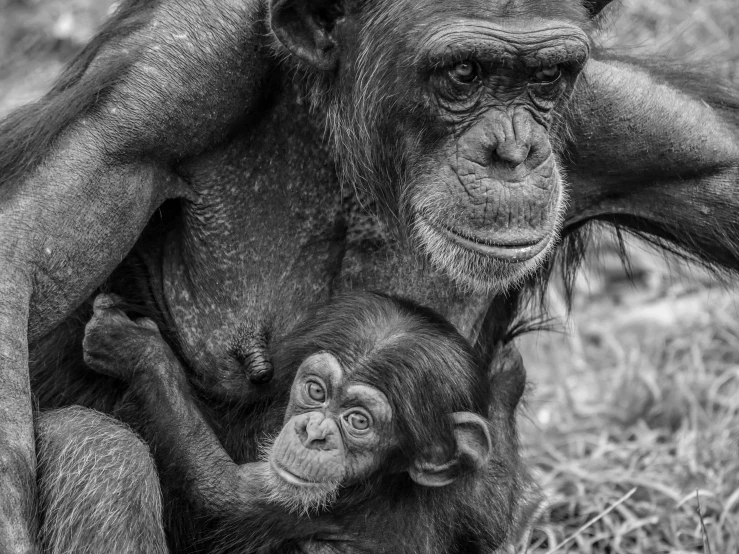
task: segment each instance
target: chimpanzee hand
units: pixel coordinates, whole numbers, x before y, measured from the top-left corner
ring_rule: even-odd
[[[93,317],[86,326],[83,343],[84,361],[92,370],[126,381],[131,380],[139,370],[161,361],[166,361],[172,354],[170,348],[163,339],[156,324],[151,319],[143,318],[133,321],[124,312],[116,307],[120,299],[114,295],[101,294],[96,297],[93,307],[94,311]]]

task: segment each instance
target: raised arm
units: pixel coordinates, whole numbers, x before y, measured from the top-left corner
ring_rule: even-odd
[[[567,172],[571,183],[567,225],[570,230],[592,218],[625,226],[641,234],[665,240],[699,259],[732,270],[739,270],[739,87],[719,82],[713,77],[682,67],[667,68],[633,60],[604,58],[589,62],[576,90],[569,123],[572,139]]]
[[[132,397],[144,414],[150,428],[145,430],[146,437],[152,444],[155,455],[159,452],[164,456],[168,471],[174,471],[179,479],[184,480],[183,491],[202,516],[216,519],[223,526],[249,529],[249,534],[240,538],[243,548],[250,551],[275,542],[282,543],[314,536],[342,536],[343,532],[331,515],[301,517],[274,500],[267,461],[236,465],[223,448],[194,401],[182,367],[152,321],[145,319],[133,321],[116,308],[112,297],[101,295],[95,299],[93,317],[87,325],[83,347],[86,363],[95,370],[129,382]]]
[[[194,197],[174,168],[179,161],[195,155],[219,142],[254,105],[260,96],[266,60],[259,47],[265,35],[259,14],[260,1],[188,0],[149,2],[127,0],[97,37],[74,62],[47,96],[0,121],[0,492],[0,551],[9,553],[32,552],[35,533],[33,488],[35,460],[28,368],[28,344],[54,327],[103,281],[128,252],[156,208],[168,197]]]
[[[223,448],[194,401],[182,367],[172,351],[162,338],[156,325],[149,319],[133,321],[115,306],[115,299],[101,294],[95,300],[93,317],[87,326],[83,345],[86,364],[99,372],[127,381],[134,400],[145,415],[144,419],[152,426],[144,431],[155,451],[166,452],[167,460],[179,475],[188,480],[185,490],[192,502],[207,514],[265,512],[266,495],[260,478],[267,464],[259,462],[237,466]]]

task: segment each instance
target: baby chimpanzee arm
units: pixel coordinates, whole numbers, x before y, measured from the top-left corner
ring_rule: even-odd
[[[129,382],[135,400],[143,410],[150,427],[150,439],[156,450],[166,454],[168,463],[174,462],[175,469],[189,480],[188,493],[192,496],[191,500],[209,512],[218,512],[225,509],[234,510],[266,509],[261,498],[266,497],[257,478],[262,462],[237,466],[222,447],[194,401],[182,367],[171,349],[162,338],[156,325],[149,319],[133,321],[114,305],[115,299],[101,294],[95,301],[93,319],[88,323],[83,346],[86,363],[97,371]]]
[[[139,351],[141,357],[136,365],[136,372],[129,383],[137,404],[145,411],[151,430],[152,444],[156,452],[161,452],[174,467],[174,471],[187,481],[185,488],[191,501],[200,508],[211,514],[270,510],[265,502],[266,493],[261,485],[260,475],[267,463],[253,463],[237,466],[223,448],[195,402],[181,366],[170,348],[162,342],[155,350],[142,344]]]
[[[97,371],[129,382],[132,395],[149,423],[147,434],[159,458],[186,480],[185,491],[192,503],[207,515],[217,518],[237,518],[250,524],[257,544],[261,533],[278,532],[283,539],[297,538],[322,532],[333,533],[329,518],[300,518],[289,513],[284,507],[271,501],[266,476],[267,462],[236,465],[223,448],[194,401],[182,367],[152,321],[147,319],[133,321],[114,306],[115,300],[101,294],[95,301],[93,318],[87,325],[83,347],[86,363]]]

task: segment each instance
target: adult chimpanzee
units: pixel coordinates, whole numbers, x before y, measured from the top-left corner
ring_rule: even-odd
[[[713,261],[737,268],[737,203],[729,192],[738,179],[737,98],[712,81],[683,71],[677,76],[627,60],[588,60],[591,21],[607,0],[465,0],[453,3],[430,0],[249,0],[127,0],[44,99],[10,116],[0,127],[0,486],[0,549],[16,553],[32,548],[34,442],[28,372],[34,392],[43,408],[78,403],[109,410],[119,392],[115,384],[83,370],[78,344],[90,294],[113,273],[111,288],[159,316],[196,388],[211,390],[213,403],[240,395],[256,347],[289,331],[295,313],[341,289],[372,288],[411,298],[436,309],[485,352],[496,339],[486,329],[495,316],[491,293],[524,278],[546,257],[564,214],[576,226],[589,218],[618,216],[619,222],[673,241]],[[569,177],[570,212],[563,214],[561,165]],[[358,190],[340,189],[335,166]],[[367,216],[358,205],[383,214],[382,220]],[[333,141],[322,140],[326,123]]]
[[[93,369],[130,383],[128,394],[119,413],[150,440],[163,472],[185,483],[183,491],[194,511],[189,522],[208,522],[209,536],[197,542],[201,551],[276,552],[468,553],[497,551],[510,537],[523,488],[516,445],[515,410],[524,388],[525,374],[518,358],[500,354],[493,371],[449,323],[428,309],[375,294],[340,295],[327,305],[313,309],[275,351],[275,384],[256,411],[230,425],[229,432],[247,448],[246,463],[235,465],[198,408],[181,365],[151,319],[131,320],[115,306],[115,299],[101,295],[95,300],[94,316],[87,326],[84,342],[85,360]],[[101,510],[94,496],[88,504],[69,492],[81,488],[72,476],[50,501],[56,508],[45,520],[65,521],[69,537],[78,537],[77,528]],[[111,481],[111,476],[86,474],[84,458],[76,468],[70,459],[67,473],[81,481]],[[168,519],[181,517],[186,507],[167,500]],[[272,435],[257,462],[256,438],[266,431]],[[85,544],[67,544],[68,551],[79,552]],[[146,535],[160,538],[162,532],[146,527]],[[123,518],[117,524],[124,529],[130,524]]]

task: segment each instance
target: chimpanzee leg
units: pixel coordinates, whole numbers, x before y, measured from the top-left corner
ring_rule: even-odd
[[[43,413],[37,423],[38,483],[41,519],[40,541],[46,554],[72,553],[77,554],[163,554],[167,552],[162,520],[162,507],[158,477],[147,446],[124,424],[93,410],[74,407]]]

